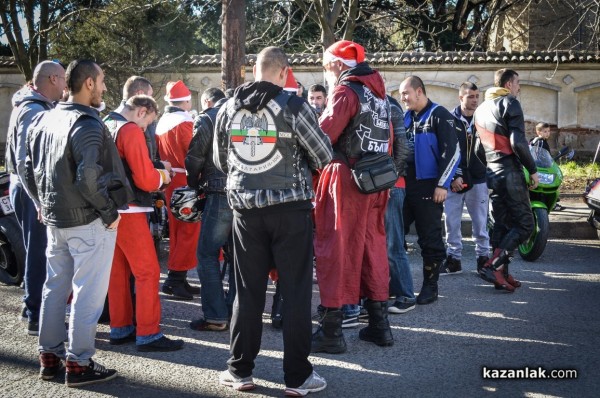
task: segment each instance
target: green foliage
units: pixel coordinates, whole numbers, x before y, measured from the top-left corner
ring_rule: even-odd
[[[565,178],[584,178],[595,178],[600,176],[600,164],[598,163],[569,161],[559,166]]]
[[[74,59],[81,58],[93,59],[101,65],[105,73],[108,92],[104,98],[110,109],[120,102],[122,85],[130,75],[141,75],[159,70],[175,69],[180,72],[185,70],[187,58],[193,54],[200,53],[207,48],[196,36],[197,20],[193,14],[180,6],[180,1],[114,0],[107,3],[105,7],[91,11],[68,22],[52,38],[53,45],[50,51],[53,57],[58,58],[65,64]]]

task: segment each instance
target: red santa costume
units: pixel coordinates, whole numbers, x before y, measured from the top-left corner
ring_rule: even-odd
[[[156,127],[156,136],[158,151],[161,159],[170,162],[175,175],[165,193],[167,206],[169,206],[172,194],[175,188],[187,185],[185,166],[185,158],[192,138],[193,128],[193,119],[189,112],[174,105],[174,103],[191,101],[191,92],[180,79],[179,81],[167,83],[167,94],[164,98],[169,104],[166,108]],[[188,293],[190,287],[185,280],[185,273],[197,266],[196,251],[200,230],[200,223],[187,223],[178,220],[168,211],[170,250],[168,262],[169,275],[163,287],[163,293],[174,294],[177,298],[190,300],[194,297],[178,288],[182,278]]]
[[[119,155],[123,162],[130,182],[136,194],[134,202],[130,203],[128,209],[119,211],[121,218],[118,228],[117,238],[108,291],[111,333],[111,344],[120,344],[128,341],[137,334],[141,339],[140,343],[153,341],[162,337],[160,330],[161,308],[158,289],[160,273],[160,269],[152,237],[148,228],[147,213],[152,211],[150,192],[158,190],[169,177],[165,169],[157,169],[150,159],[144,133],[136,123],[128,122],[120,113],[111,112],[104,121],[114,137]],[[136,279],[136,327],[133,326],[133,304],[131,299],[130,282],[131,273]]]

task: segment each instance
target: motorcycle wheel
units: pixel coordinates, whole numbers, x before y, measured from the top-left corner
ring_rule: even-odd
[[[534,222],[534,230],[529,239],[518,247],[519,254],[525,261],[534,261],[541,256],[546,246],[549,234],[549,221],[548,210],[541,208],[533,208]]]
[[[0,218],[0,281],[6,284],[17,285],[21,284],[24,275],[25,261],[25,250],[22,235],[21,228],[14,215],[8,215]]]

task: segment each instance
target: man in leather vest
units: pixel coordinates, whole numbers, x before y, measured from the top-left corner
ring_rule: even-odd
[[[61,97],[66,85],[64,68],[58,63],[50,61],[43,61],[34,68],[33,85],[27,85],[14,94],[12,99],[13,105],[7,136],[6,159],[6,167],[10,175],[10,200],[18,221],[21,226],[24,245],[26,252],[24,278],[25,293],[23,298],[25,313],[28,323],[27,334],[37,336],[39,332],[39,317],[42,298],[42,290],[46,275],[46,259],[47,233],[46,228],[38,219],[38,212],[39,204],[35,204],[26,189],[24,170],[26,157],[26,141],[28,130],[33,124],[37,115],[54,107],[53,102],[58,101]]]
[[[110,318],[110,344],[118,345],[136,341],[137,351],[173,351],[182,348],[183,340],[171,340],[162,334],[160,330],[161,308],[158,289],[160,276],[160,268],[151,233],[148,227],[147,213],[153,211],[151,193],[171,183],[168,167],[161,162],[152,163],[150,156],[150,151],[143,130],[154,121],[158,112],[158,108],[153,98],[145,95],[135,95],[126,102],[119,112],[110,112],[104,121],[114,140],[121,158],[130,184],[134,191],[135,199],[129,203],[128,209],[118,210],[121,215],[108,291]],[[135,310],[136,327],[133,322],[133,305],[130,290],[130,277],[132,273],[135,278],[136,303]]]
[[[313,336],[312,352],[343,353],[347,349],[342,329],[342,305],[358,303],[362,293],[367,299],[364,305],[369,314],[369,325],[359,331],[359,338],[383,346],[393,346],[393,338],[387,315],[387,303],[389,292],[389,271],[384,224],[384,218],[389,194],[387,190],[369,194],[361,193],[352,178],[350,167],[366,153],[389,153],[390,128],[390,107],[386,95],[383,78],[365,62],[364,48],[358,44],[350,41],[343,40],[333,44],[324,52],[323,65],[331,93],[328,98],[326,107],[320,119],[320,126],[329,137],[335,150],[336,158],[321,172],[316,193],[315,224],[317,236],[315,242],[316,268],[322,306],[325,310],[318,329]]]
[[[185,160],[188,186],[197,190],[202,189],[206,195],[206,202],[202,215],[202,226],[197,248],[198,272],[201,285],[201,300],[204,317],[191,321],[190,326],[193,330],[204,331],[227,331],[233,302],[235,296],[235,284],[231,267],[228,293],[224,292],[220,269],[219,258],[220,250],[227,242],[230,236],[233,218],[233,213],[227,202],[225,188],[227,176],[214,165],[212,148],[214,127],[217,113],[226,100],[223,92],[215,87],[205,91],[201,97],[203,111],[196,117],[194,124],[194,134]]]
[[[478,272],[489,259],[489,235],[487,229],[487,219],[489,208],[489,195],[486,183],[486,165],[475,154],[475,129],[473,121],[473,115],[479,104],[479,90],[473,82],[463,82],[459,89],[459,96],[460,104],[451,113],[464,127],[458,135],[461,151],[461,163],[452,181],[450,190],[444,205],[446,239],[447,245],[447,256],[441,268],[440,276],[462,273],[462,240],[461,225],[463,210],[465,204],[472,222],[472,236],[475,242],[476,263]]]
[[[66,386],[75,387],[108,380],[116,377],[116,370],[106,368],[93,361],[97,323],[102,311],[107,291],[120,216],[117,210],[131,202],[133,195],[114,142],[94,108],[101,106],[103,93],[106,89],[102,70],[94,61],[81,60],[70,63],[65,74],[70,94],[67,102],[57,104],[56,108],[46,113],[28,136],[28,149],[25,174],[28,188],[34,199],[40,203],[42,220],[48,228],[47,271],[40,321],[39,349],[41,366],[40,377],[45,380],[54,379],[62,365],[62,359],[66,359]],[[67,339],[64,322],[65,306],[71,292],[73,293],[68,334],[68,345],[65,353],[64,343]]]
[[[408,141],[408,148],[406,180],[406,196],[404,204],[404,216],[405,226],[415,223],[423,264],[423,284],[416,301],[420,305],[433,303],[438,297],[438,281],[441,264],[446,255],[442,234],[442,225],[443,203],[447,196],[447,192],[460,161],[460,150],[458,140],[458,134],[461,130],[456,119],[445,108],[434,103],[428,99],[425,87],[421,79],[416,76],[410,76],[402,82],[399,89],[402,103],[406,106],[405,125]]]
[[[283,297],[283,312],[292,315],[283,317],[283,331],[284,351],[283,364],[286,395],[303,396],[310,392],[323,390],[327,384],[314,370],[308,359],[311,347],[311,319],[313,228],[311,214],[313,193],[311,171],[322,168],[332,159],[331,142],[318,126],[314,112],[303,98],[283,92],[289,67],[286,54],[278,47],[267,47],[258,54],[254,70],[255,82],[242,85],[236,89],[233,97],[222,106],[217,116],[214,141],[214,162],[218,168],[227,173],[227,197],[234,214],[233,225],[234,261],[237,294],[234,303],[231,325],[231,356],[228,362],[228,369],[220,374],[220,383],[241,390],[253,389],[252,369],[261,344],[262,318],[269,270],[274,267],[278,270],[278,281]]]
[[[495,284],[496,288],[511,292],[522,285],[507,271],[514,250],[531,235],[534,228],[534,221],[530,203],[528,188],[525,179],[523,168],[527,169],[530,175],[530,189],[535,189],[539,182],[536,165],[531,155],[525,135],[524,116],[521,106],[516,97],[521,89],[517,71],[507,69],[501,69],[495,72],[494,86],[485,92],[485,100],[476,110],[474,116],[477,132],[487,163],[487,186],[491,189],[490,198],[492,205],[492,214],[495,222],[491,238],[492,256],[479,273],[482,279]]]

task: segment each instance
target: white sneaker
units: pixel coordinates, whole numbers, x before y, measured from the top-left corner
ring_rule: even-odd
[[[219,383],[226,386],[231,387],[238,391],[244,391],[253,390],[256,386],[253,380],[252,376],[241,378],[234,375],[227,369],[219,374]]]
[[[327,383],[325,379],[317,374],[314,370],[311,374],[301,386],[296,388],[287,387],[284,391],[285,396],[300,397],[305,396],[311,392],[316,392],[324,390],[327,386]]]

